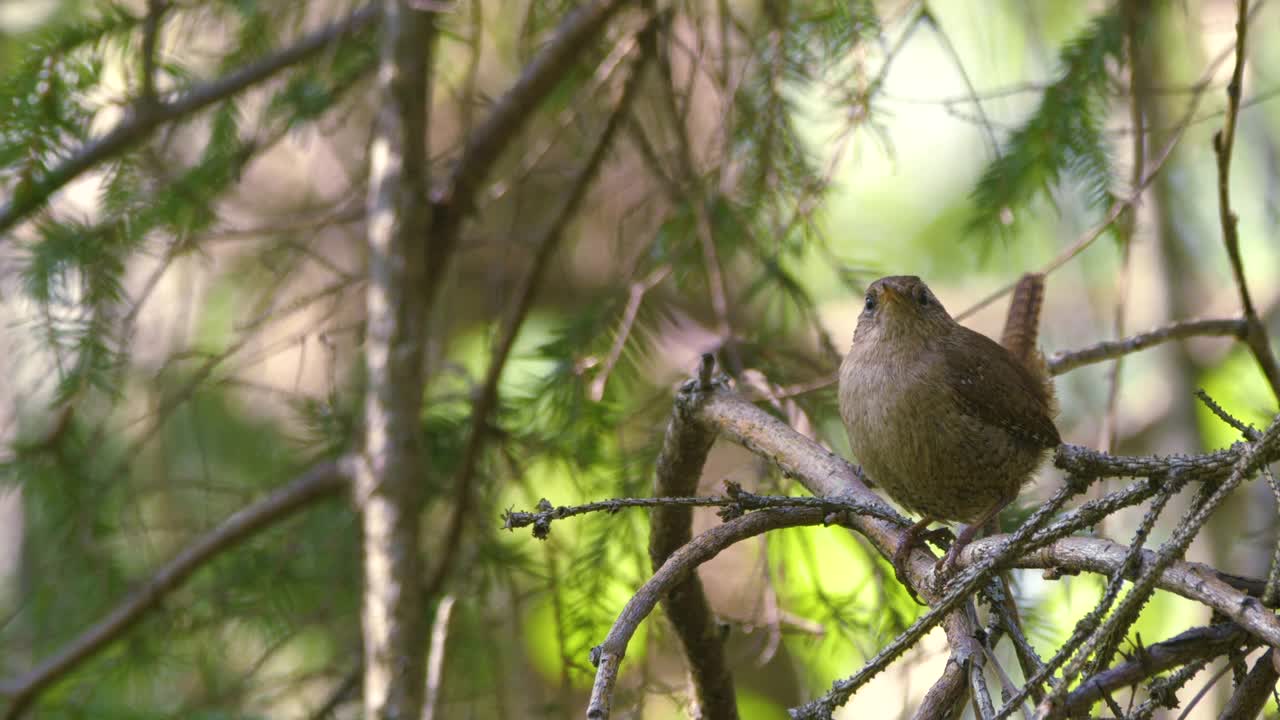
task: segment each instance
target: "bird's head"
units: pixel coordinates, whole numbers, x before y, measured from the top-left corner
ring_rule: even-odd
[[[868,287],[854,337],[855,342],[868,341],[882,341],[913,337],[926,337],[935,336],[953,326],[955,322],[925,283],[918,276],[886,276],[875,281]]]

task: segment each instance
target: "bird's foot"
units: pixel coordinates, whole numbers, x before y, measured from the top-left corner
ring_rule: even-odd
[[[971,525],[966,525],[959,534],[955,536],[942,558],[935,565],[933,575],[935,586],[941,591],[954,574],[959,554],[974,538],[977,526]]]
[[[909,578],[908,567],[912,550],[924,539],[938,544],[940,537],[944,538],[949,532],[944,528],[926,532],[925,529],[932,520],[928,518],[924,518],[907,528],[904,533],[902,540],[895,551],[892,560],[896,579],[906,589],[913,600],[922,605],[926,605],[918,596]]]

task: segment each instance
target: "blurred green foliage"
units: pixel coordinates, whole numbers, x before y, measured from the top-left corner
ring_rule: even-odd
[[[443,547],[475,398],[535,238],[611,108],[638,13],[623,17],[563,78],[485,187],[432,322],[431,374],[423,423],[428,507],[422,548],[430,570],[447,551],[461,557],[444,590],[455,598],[443,678],[446,716],[561,717],[578,715],[593,672],[587,656],[650,571],[647,515],[637,511],[556,521],[545,543],[498,529],[502,510],[648,494],[674,387],[709,350],[740,384],[778,396],[763,406],[840,452],[849,450],[829,389],[823,387],[850,336],[862,287],[880,273],[924,274],[954,313],[1017,273],[1044,265],[1129,193],[1128,54],[1121,6],[1050,2],[824,2],[673,4],[672,32],[628,127],[538,295],[503,372],[460,548]],[[353,450],[361,408],[362,225],[370,125],[380,106],[373,86],[376,34],[349,34],[315,58],[148,136],[52,197],[27,224],[5,235],[0,277],[13,389],[5,395],[14,450],[0,468],[0,524],[19,527],[15,548],[0,548],[0,681],[37,665],[101,618],[165,560],[314,461]],[[314,506],[216,557],[132,631],[39,698],[39,717],[306,717],[331,700],[347,718],[356,705],[333,693],[358,668],[361,588],[358,526],[348,502]],[[1049,278],[1046,351],[1082,345],[1166,320],[1175,307],[1228,316],[1238,307],[1218,239],[1210,135],[1219,122],[1221,87],[1191,88],[1227,22],[1196,2],[1177,13],[1157,2],[1144,39],[1165,62],[1157,102],[1182,109],[1195,92],[1211,92],[1143,205],[1129,270],[1107,240]],[[874,550],[842,530],[804,527],[745,544],[704,567],[703,581],[728,627],[743,718],[772,717],[848,674],[921,613]],[[37,27],[4,35],[0,47],[0,181],[8,198],[41,193],[71,155],[138,108],[145,3],[64,3]],[[1248,353],[1220,342],[1127,358],[1120,375],[1119,450],[1164,453],[1230,444],[1237,433],[1186,403],[1185,376],[1247,422],[1265,423],[1275,403]],[[512,83],[573,3],[464,3],[442,17],[431,135],[433,178],[447,177],[468,129]],[[164,99],[262,59],[355,4],[200,0],[171,6],[162,21],[155,82]],[[1277,279],[1275,171],[1275,48],[1259,42],[1247,84],[1233,183],[1250,279],[1274,329]],[[656,717],[685,701],[684,664],[662,618],[652,617],[628,647],[623,686]],[[1050,582],[1018,574],[1033,644],[1048,655],[1102,592],[1093,575]],[[1107,373],[1091,368],[1058,380],[1063,437],[1094,445],[1106,414]],[[717,446],[699,491],[714,494],[728,478],[759,492],[800,492],[793,482],[735,449]],[[1149,644],[1199,621],[1202,609],[1159,593],[1134,629]],[[923,650],[877,688],[891,696],[918,698],[932,679]],[[1127,328],[1111,326],[1121,282],[1129,286]],[[718,318],[714,264],[722,276],[728,317]],[[1221,561],[1231,548],[1209,536],[1201,551]],[[50,417],[69,407],[69,426],[49,435]],[[1249,538],[1266,557],[1274,525]],[[1058,480],[1048,469],[1026,503]]]

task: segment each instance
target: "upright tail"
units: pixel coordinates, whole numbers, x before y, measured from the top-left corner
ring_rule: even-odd
[[[1001,344],[1020,361],[1038,375],[1044,372],[1043,361],[1038,349],[1039,321],[1044,298],[1044,275],[1036,273],[1027,273],[1020,278],[1014,290],[1002,336]]]

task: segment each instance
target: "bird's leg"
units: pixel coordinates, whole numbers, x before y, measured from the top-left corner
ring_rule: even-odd
[[[908,578],[907,568],[911,551],[927,533],[922,532],[934,520],[929,517],[924,517],[906,529],[898,546],[894,553],[892,561],[896,578],[907,590],[913,600],[920,604],[925,604],[920,600]]]
[[[962,525],[957,537],[935,568],[935,576],[940,579],[945,577],[951,573],[958,558],[959,552],[974,539],[978,532],[998,515],[1000,511],[1013,500],[1016,494],[1003,496],[990,506],[972,523]]]

